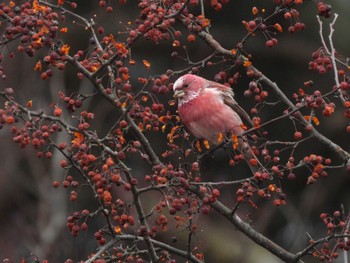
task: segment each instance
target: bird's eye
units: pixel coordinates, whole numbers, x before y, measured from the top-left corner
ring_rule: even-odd
[[[184,84],[184,88],[188,88],[189,84]]]

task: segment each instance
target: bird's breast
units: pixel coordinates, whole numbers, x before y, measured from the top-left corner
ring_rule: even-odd
[[[226,105],[221,97],[215,93],[203,93],[192,100],[179,106],[179,114],[181,119],[184,124],[195,137],[209,139],[207,140],[215,141],[219,133],[227,131],[232,131],[235,135],[240,135],[243,131],[241,127],[242,123],[241,119],[235,111],[227,105]]]

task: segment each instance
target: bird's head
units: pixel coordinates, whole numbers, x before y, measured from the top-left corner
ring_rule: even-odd
[[[178,105],[180,106],[194,99],[200,94],[201,90],[205,88],[206,84],[206,80],[205,79],[195,75],[189,74],[187,74],[182,76],[176,80],[173,86],[174,95],[174,98],[178,99]]]

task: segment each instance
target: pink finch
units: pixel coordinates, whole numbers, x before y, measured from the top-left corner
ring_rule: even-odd
[[[241,108],[233,98],[234,94],[231,88],[216,82],[210,81],[198,76],[190,74],[186,74],[175,81],[173,88],[174,92],[174,97],[178,99],[178,112],[182,122],[194,136],[200,139],[205,139],[215,144],[218,142],[218,137],[220,133],[231,132],[238,137],[244,133],[242,118],[238,115],[240,114],[245,119],[250,121],[249,117],[245,111]]]
[[[251,125],[253,124],[248,115],[237,103],[233,98],[234,94],[231,88],[216,82],[210,81],[198,76],[190,74],[187,74],[177,79],[173,87],[174,93],[174,97],[178,99],[178,112],[181,120],[191,133],[196,137],[200,139],[205,139],[217,145],[220,134],[224,134],[230,132],[234,135],[238,136],[238,140],[240,148],[253,173],[259,169],[256,165],[261,165],[248,144],[244,141],[245,137],[240,137],[244,132],[241,116]]]

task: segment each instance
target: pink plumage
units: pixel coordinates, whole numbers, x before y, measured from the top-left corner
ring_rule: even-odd
[[[244,131],[242,127],[242,120],[238,114],[233,108],[238,108],[238,110],[242,110],[238,105],[234,99],[232,90],[228,87],[218,83],[210,81],[198,76],[190,74],[186,74],[175,81],[173,88],[174,92],[174,97],[178,99],[178,112],[182,122],[195,137],[206,139],[211,142],[217,143],[219,133],[227,132],[231,132],[237,136],[241,135]]]

